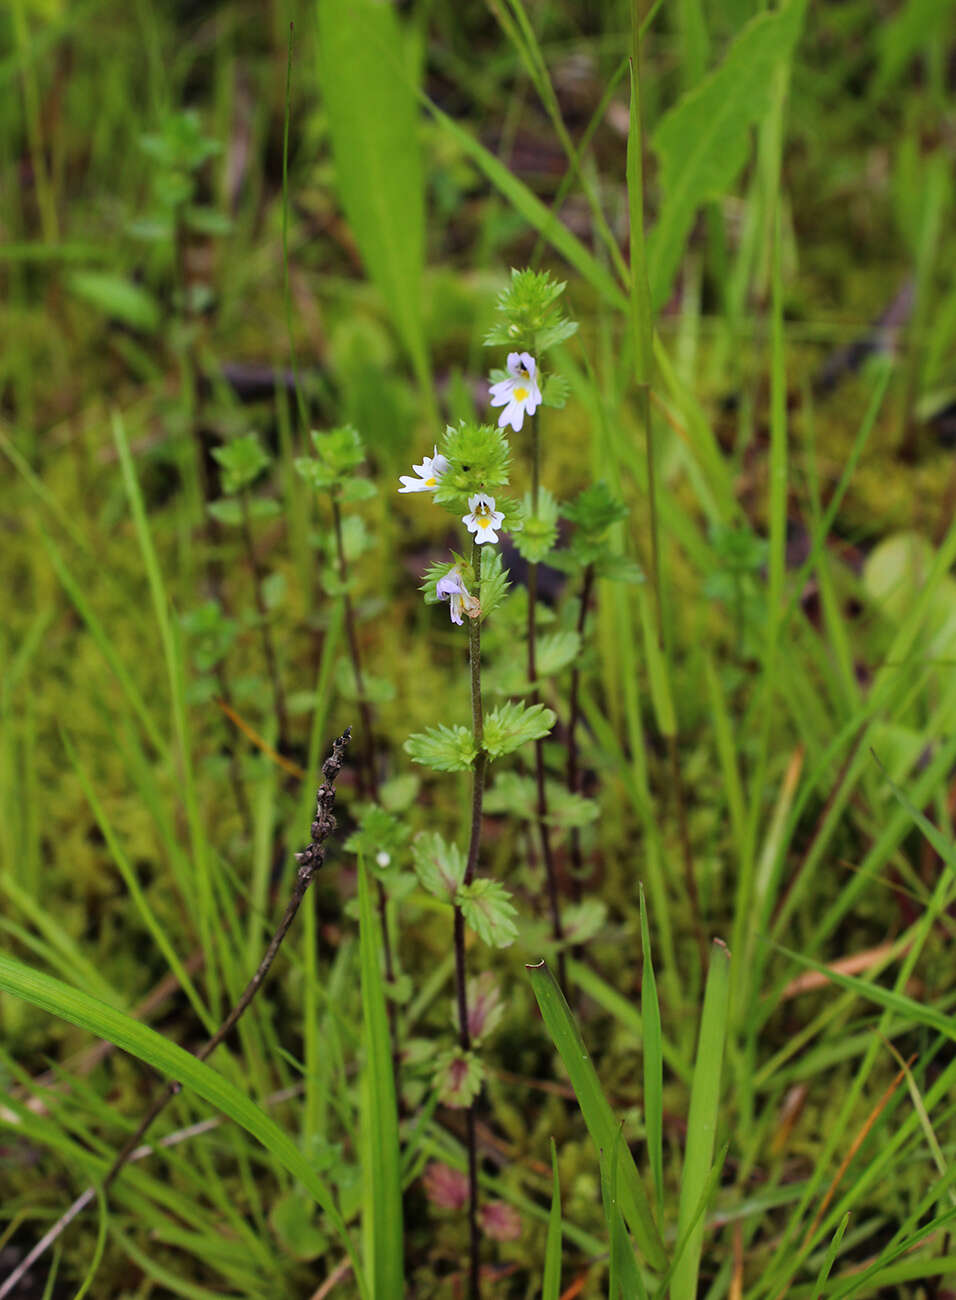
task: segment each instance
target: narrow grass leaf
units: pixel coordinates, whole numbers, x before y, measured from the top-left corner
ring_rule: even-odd
[[[546,1026],[568,1073],[590,1135],[599,1153],[612,1151],[618,1134],[618,1126],[566,1000],[546,964],[527,967],[534,992]],[[621,1157],[622,1166],[621,1195],[622,1209],[641,1250],[652,1267],[659,1269],[666,1267],[667,1256],[642,1183],[629,1148],[625,1142]]]
[[[370,1288],[374,1296],[401,1296],[404,1289],[401,1166],[395,1084],[384,985],[380,965],[382,938],[372,907],[366,869],[360,856],[358,863],[358,885],[360,932],[360,953],[365,1059],[363,1083],[364,1125],[365,1231]]]
[[[850,1219],[849,1210],[843,1217],[834,1234],[829,1244],[814,1287],[811,1300],[821,1300],[826,1282],[832,1269],[835,1259]]]
[[[545,1249],[545,1265],[541,1300],[559,1300],[560,1291],[562,1249],[560,1181],[555,1143],[553,1137],[550,1142],[553,1180],[552,1198]]]
[[[663,1208],[663,1069],[661,1017],[654,972],[643,884],[640,887],[640,915],[643,961],[641,989],[641,1015],[643,1032],[644,1115],[647,1147],[659,1219]]]
[[[698,1049],[691,1092],[685,1153],[681,1182],[678,1216],[678,1238],[689,1232],[686,1248],[674,1271],[670,1292],[671,1300],[695,1300],[703,1238],[703,1221],[690,1228],[711,1174],[721,1088],[722,1069],[728,1011],[730,953],[723,943],[716,940],[712,946],[699,1033]]]
[[[403,55],[405,36],[393,6],[369,0],[355,0],[346,8],[332,0],[319,0],[317,8],[319,76],[332,144],[339,195],[366,268],[382,294],[397,331],[410,356],[420,384],[427,385],[427,355],[422,316],[422,286],[425,240],[424,181],[420,148],[416,82]]]

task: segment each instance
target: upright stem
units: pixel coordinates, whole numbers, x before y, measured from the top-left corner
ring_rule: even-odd
[[[571,676],[569,696],[567,785],[570,794],[578,794],[579,780],[577,735],[580,709],[580,678],[579,659],[575,661]],[[577,625],[578,636],[582,641],[595,577],[594,564],[589,564],[584,571]],[[579,897],[583,864],[579,829],[576,825],[571,831],[570,852],[575,896]]]
[[[476,871],[479,851],[487,754],[483,746],[483,712],[480,663],[480,618],[469,619],[469,655],[471,690],[472,723],[476,754],[474,761],[470,837],[464,877],[464,884],[470,884]],[[469,1174],[469,1231],[470,1241],[469,1300],[480,1300],[480,1246],[478,1226],[478,1168],[474,1102],[466,1110],[466,1134]],[[464,1053],[471,1050],[471,1039],[468,1025],[467,980],[464,915],[460,907],[454,906],[454,941],[457,1003],[459,1020],[459,1042]],[[480,593],[481,549],[476,539],[472,547],[472,562],[475,574],[475,589]]]
[[[288,736],[288,724],[284,692],[278,668],[277,659],[268,622],[268,611],[263,590],[264,576],[254,545],[249,508],[248,492],[244,489],[240,493],[241,526],[247,556],[253,573],[255,601],[260,620],[260,631],[263,653],[272,687],[280,740],[279,749]]]
[[[553,937],[559,944],[563,939],[556,871],[547,821],[548,808],[542,738],[534,741],[535,755],[536,801],[536,821],[546,876]],[[531,699],[532,705],[541,702],[537,686],[536,651],[536,613],[538,564],[530,563],[528,571],[528,613],[527,632],[528,654],[527,665],[529,681],[534,684]],[[532,444],[532,476],[531,497],[533,514],[537,514],[540,491],[540,414],[531,422]],[[565,959],[563,950],[559,948],[557,959],[558,978],[563,990],[567,988]]]

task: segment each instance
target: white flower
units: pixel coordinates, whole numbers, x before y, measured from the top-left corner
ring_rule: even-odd
[[[400,481],[404,485],[397,490],[401,493],[428,491],[437,487],[439,481],[448,468],[448,459],[438,453],[436,446],[432,457],[425,456],[421,465],[413,465],[413,469],[418,478],[408,475],[400,475]]]
[[[496,530],[502,527],[505,514],[495,509],[495,499],[483,493],[479,493],[469,498],[468,504],[470,513],[463,516],[462,520],[469,532],[474,533],[477,543],[481,544],[486,542],[497,543],[498,539]]]
[[[453,568],[437,581],[436,594],[440,600],[448,599],[451,622],[461,626],[463,612],[471,618],[476,618],[481,609],[478,599],[468,593],[458,568]]]
[[[386,850],[381,850],[376,855],[376,862],[379,867],[383,869],[388,867],[392,861],[390,855]]]
[[[502,428],[509,424],[516,432],[521,430],[525,413],[532,416],[543,399],[536,378],[536,361],[528,352],[519,353],[508,353],[507,368],[510,377],[492,385],[490,392],[490,403],[493,407],[504,406],[497,427]]]

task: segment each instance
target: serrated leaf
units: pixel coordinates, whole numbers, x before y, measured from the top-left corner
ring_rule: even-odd
[[[563,409],[570,393],[570,385],[564,374],[555,373],[548,376],[542,394],[543,404],[548,407],[558,409]]]
[[[378,492],[376,485],[367,478],[353,477],[341,483],[340,489],[341,501],[351,504],[367,501],[375,497]]]
[[[467,925],[489,946],[501,948],[509,946],[517,936],[517,926],[513,918],[519,914],[512,903],[510,893],[497,881],[487,877],[474,880],[468,884],[460,886],[455,896],[455,902],[462,912]]]
[[[466,863],[455,842],[447,843],[438,832],[423,832],[417,836],[412,846],[413,862],[416,874],[423,887],[433,895],[447,901],[452,901],[464,877]]]
[[[482,565],[480,591],[481,620],[484,621],[501,603],[511,585],[508,572],[504,567],[502,557],[499,551],[492,551],[490,556],[486,555]]]
[[[450,727],[440,723],[439,726],[411,736],[404,742],[404,749],[413,761],[438,771],[459,771],[471,769],[477,751],[471,730],[459,724]]]
[[[160,307],[149,291],[119,275],[110,272],[96,271],[75,271],[67,277],[67,285],[74,294],[106,315],[132,328],[151,333],[158,329],[161,319]]]
[[[484,721],[484,746],[492,759],[514,751],[527,742],[547,735],[556,720],[555,712],[541,704],[527,706],[517,701],[508,701],[492,711]]]
[[[656,310],[667,300],[697,209],[706,201],[724,195],[747,161],[751,140],[751,127],[769,112],[776,70],[790,57],[801,32],[806,0],[790,0],[779,10],[760,14],[747,24],[733,42],[721,64],[662,117],[651,140],[660,161],[660,183],[664,196],[658,221],[648,241],[648,263],[652,300]]]

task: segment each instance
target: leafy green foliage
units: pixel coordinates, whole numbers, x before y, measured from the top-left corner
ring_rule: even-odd
[[[409,737],[404,744],[405,751],[413,761],[436,770],[449,772],[467,770],[472,766],[476,753],[473,736],[471,730],[459,724],[450,727],[444,724],[435,727]]]
[[[249,487],[259,476],[270,463],[270,458],[255,432],[241,436],[222,446],[213,449],[213,456],[221,467],[223,491],[228,495],[234,495]]]
[[[535,357],[575,334],[578,324],[566,316],[557,301],[566,287],[566,283],[555,281],[548,271],[541,271],[512,269],[510,283],[498,296],[495,321],[484,337],[486,346],[507,346],[512,350],[529,350]]]
[[[468,1107],[481,1091],[485,1070],[480,1058],[473,1052],[466,1052],[457,1046],[447,1050],[438,1057],[434,1072],[434,1084],[440,1103],[458,1109]]]
[[[484,555],[481,567],[480,596],[481,616],[482,621],[495,611],[504,599],[511,584],[500,551],[493,550]]]
[[[108,316],[132,328],[150,334],[159,328],[161,317],[159,305],[149,290],[112,271],[74,271],[68,278],[68,286],[74,294]]]
[[[234,645],[238,634],[238,626],[235,620],[225,615],[218,601],[209,600],[197,609],[182,616],[182,626],[189,640],[193,661],[200,672],[209,672],[222,662]]]
[[[503,948],[513,943],[518,933],[515,921],[517,910],[511,901],[511,895],[503,885],[491,878],[481,877],[460,886],[455,894],[455,902],[462,912],[467,925],[489,946]]]
[[[556,716],[552,710],[541,704],[527,706],[519,702],[509,701],[497,707],[484,719],[484,747],[493,759],[515,751],[527,742],[541,738],[548,734],[555,722]]]
[[[388,862],[379,862],[381,855],[393,860],[401,853],[410,833],[409,825],[379,804],[367,804],[359,813],[357,827],[345,841],[345,848],[354,853],[361,853],[370,865],[389,866]]]
[[[310,435],[315,457],[298,457],[294,462],[297,473],[311,486],[317,490],[340,489],[343,499],[349,501],[363,500],[375,494],[375,485],[357,486],[367,481],[358,478],[354,471],[364,462],[365,452],[360,435],[353,425],[344,425],[324,432],[312,431]]]
[[[788,0],[780,9],[755,16],[735,39],[720,66],[683,97],[660,121],[651,138],[660,162],[660,183],[664,196],[658,220],[648,242],[648,261],[652,302],[659,309],[669,294],[696,211],[706,201],[723,195],[745,165],[750,147],[750,128],[769,112],[776,70],[788,62],[802,29],[806,0]]]
[[[243,522],[244,514],[241,502],[234,497],[227,497],[210,502],[207,507],[208,513],[220,523],[234,527],[238,526]],[[280,513],[281,507],[278,501],[270,497],[261,497],[248,500],[247,507],[249,520],[253,523],[275,518]]]
[[[537,789],[535,777],[505,770],[496,777],[494,783],[485,793],[485,810],[489,813],[504,813],[526,820],[532,820],[536,817]],[[546,783],[548,811],[546,821],[560,830],[580,828],[593,822],[599,816],[599,807],[595,801],[567,790],[566,786],[549,779]]]
[[[413,842],[412,849],[414,869],[424,889],[445,901],[452,901],[463,880],[466,864],[455,842],[446,843],[438,832],[422,832]]]
[[[546,489],[542,487],[539,491],[537,511],[533,511],[530,493],[523,500],[523,528],[514,540],[515,546],[524,559],[531,563],[537,563],[547,558],[554,547],[558,536],[558,525],[559,507],[553,495]]]
[[[434,492],[435,502],[457,513],[465,507],[468,497],[479,492],[495,493],[497,488],[507,485],[511,453],[509,443],[502,431],[493,425],[461,422],[458,426],[447,427],[441,450],[450,463]]]

